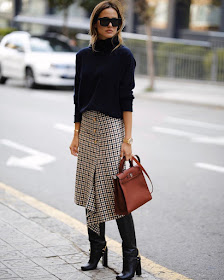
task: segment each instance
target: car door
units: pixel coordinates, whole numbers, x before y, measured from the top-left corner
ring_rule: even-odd
[[[14,52],[14,45],[11,38],[9,36],[2,46],[1,51],[1,64],[2,74],[7,77],[12,77],[13,75],[13,71],[12,58],[11,60],[12,55]]]
[[[12,42],[14,46],[12,53],[11,51],[10,60],[10,66],[13,77],[21,79],[24,77],[24,70],[25,52],[25,42],[19,37],[15,36],[12,40]]]

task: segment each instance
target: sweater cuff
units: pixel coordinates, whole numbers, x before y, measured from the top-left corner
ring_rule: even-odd
[[[133,109],[133,98],[129,99],[124,99],[122,100],[121,98],[120,102],[121,110],[124,111],[131,111],[132,113]]]
[[[82,114],[75,114],[74,117],[74,123],[77,122],[81,122],[82,116]]]
[[[80,113],[80,112],[77,108],[77,106],[75,106],[74,120],[74,124],[76,122],[81,122],[82,117],[82,113]]]

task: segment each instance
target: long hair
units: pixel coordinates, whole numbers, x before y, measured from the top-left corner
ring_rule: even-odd
[[[113,38],[117,36],[118,38],[119,43],[118,44],[112,51],[113,51],[120,46],[123,42],[122,35],[121,37],[121,32],[124,26],[124,19],[123,10],[120,5],[122,5],[120,3],[116,1],[116,2],[112,0],[109,1],[103,1],[96,5],[91,14],[90,19],[90,28],[89,33],[91,36],[89,46],[92,46],[92,50],[95,51],[96,51],[95,46],[96,42],[98,39],[98,35],[97,30],[94,26],[96,23],[100,13],[105,9],[109,8],[113,8],[117,13],[119,18],[121,18],[121,25],[119,26],[117,32],[111,39],[113,43]]]

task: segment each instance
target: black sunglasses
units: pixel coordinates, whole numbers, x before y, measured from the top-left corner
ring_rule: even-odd
[[[121,25],[122,19],[120,18],[114,18],[102,17],[104,18],[99,18],[96,20],[100,20],[100,25],[105,27],[109,25],[110,21],[111,22],[113,27],[117,27],[117,26]]]

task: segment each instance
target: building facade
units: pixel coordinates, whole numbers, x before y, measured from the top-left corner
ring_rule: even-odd
[[[152,23],[153,31],[153,35],[165,37],[204,41],[210,42],[215,46],[219,46],[224,47],[224,0],[147,0],[150,5],[156,5],[156,11]],[[40,33],[49,30],[59,30],[63,24],[62,19],[62,11],[51,9],[47,6],[48,1],[44,0],[0,0],[0,28],[8,25],[15,26],[33,33]],[[80,32],[87,33],[89,28],[89,16],[87,12],[79,6],[77,1],[74,1],[74,4],[69,7],[69,18],[67,24],[74,32]],[[135,0],[126,0],[128,3],[126,11],[126,26],[124,31],[134,33],[145,34],[145,29],[143,24],[141,23],[139,15],[135,11]]]
[[[152,0],[148,0],[149,5],[155,5],[156,9],[152,24],[153,30],[153,35],[158,36],[174,38],[186,39],[203,41],[207,41],[218,44],[222,42],[222,47],[224,47],[224,0]],[[129,25],[138,33],[144,33],[144,27],[137,19],[137,23],[133,21]],[[136,0],[130,0],[134,2]],[[129,28],[130,32],[131,28]]]

